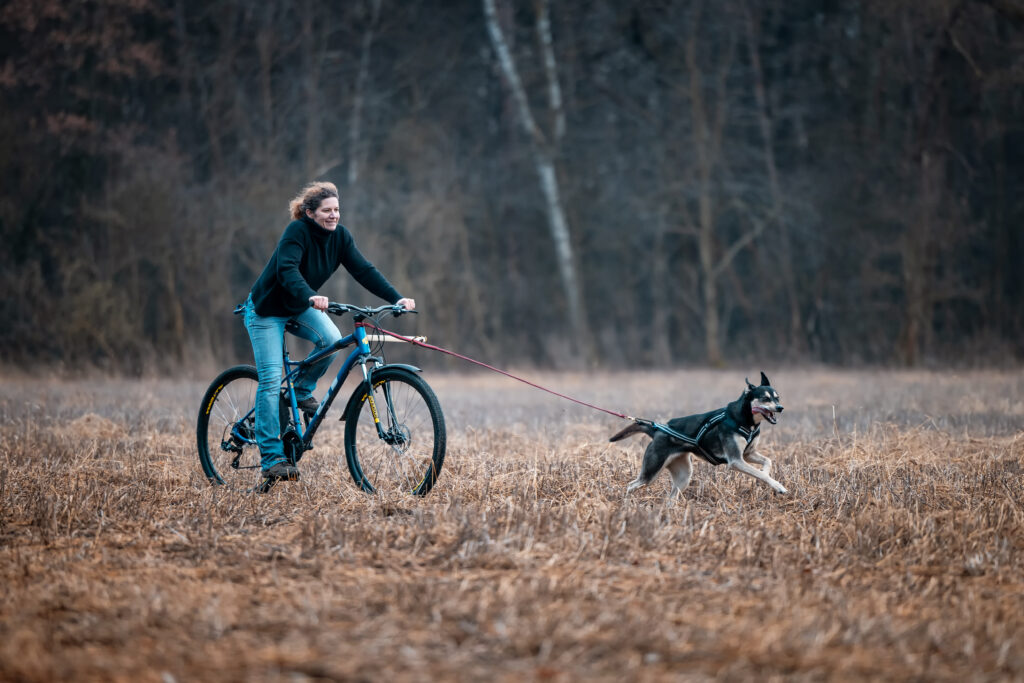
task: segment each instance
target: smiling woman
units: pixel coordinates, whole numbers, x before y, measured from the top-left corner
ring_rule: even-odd
[[[292,321],[289,331],[314,343],[317,351],[327,348],[341,337],[338,329],[325,312],[328,298],[316,293],[341,264],[367,290],[391,303],[397,303],[410,310],[415,309],[415,301],[402,296],[374,266],[359,252],[349,231],[339,224],[340,206],[336,185],[328,182],[315,182],[308,185],[290,202],[289,209],[292,222],[288,225],[262,273],[253,286],[245,306],[245,323],[252,343],[259,380],[256,398],[255,435],[260,451],[262,471],[270,478],[297,479],[299,470],[287,461],[280,435],[279,393],[282,377],[281,355],[285,326]],[[318,380],[329,367],[333,357],[329,355],[296,378],[294,386],[299,407],[308,412],[314,411],[318,402],[311,396]]]
[[[306,186],[289,204],[290,213],[293,219],[298,220],[308,217],[325,229],[333,231],[337,226],[340,216],[340,207],[337,188],[333,183],[325,182],[315,182]],[[333,219],[328,227],[328,218]]]

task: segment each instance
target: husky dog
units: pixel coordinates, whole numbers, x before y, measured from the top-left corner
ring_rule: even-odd
[[[776,414],[783,411],[779,395],[762,371],[760,387],[747,382],[747,388],[740,397],[723,408],[714,411],[672,419],[665,426],[641,420],[610,437],[613,442],[641,432],[653,437],[644,455],[639,476],[627,486],[627,493],[650,483],[664,467],[671,473],[673,485],[670,500],[689,484],[692,472],[693,453],[715,466],[723,464],[763,481],[778,493],[788,493],[786,488],[770,476],[772,461],[755,450],[762,420],[776,425]],[[750,463],[762,466],[759,470]]]

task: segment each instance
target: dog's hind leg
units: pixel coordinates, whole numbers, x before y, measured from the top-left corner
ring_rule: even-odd
[[[638,478],[630,482],[627,486],[626,491],[627,495],[633,491],[646,485],[650,482],[645,482],[641,480],[638,475]]]
[[[665,467],[669,471],[672,483],[672,487],[667,500],[667,505],[672,506],[677,498],[681,496],[683,491],[688,485],[692,475],[692,455],[689,453],[682,453],[677,456],[670,458]]]
[[[656,437],[648,446],[645,452],[640,472],[635,479],[627,485],[627,494],[638,488],[648,485],[654,479],[664,466],[668,456],[666,449],[667,444],[665,440]]]
[[[679,456],[670,460],[666,466],[670,473],[672,481],[672,490],[670,494],[670,500],[678,497],[689,484],[692,474],[692,455],[689,453],[684,453]]]

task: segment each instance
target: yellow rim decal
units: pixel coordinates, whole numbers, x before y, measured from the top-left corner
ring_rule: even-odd
[[[224,385],[220,385],[216,390],[210,400],[206,408],[205,414],[208,416],[212,410],[215,401],[221,391],[224,387]]]

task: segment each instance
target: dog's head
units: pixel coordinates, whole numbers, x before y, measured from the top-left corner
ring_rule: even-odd
[[[763,419],[772,424],[777,424],[776,414],[781,413],[783,409],[778,392],[773,388],[765,374],[761,371],[761,386],[756,386],[747,381],[746,400],[749,402],[755,425]]]

